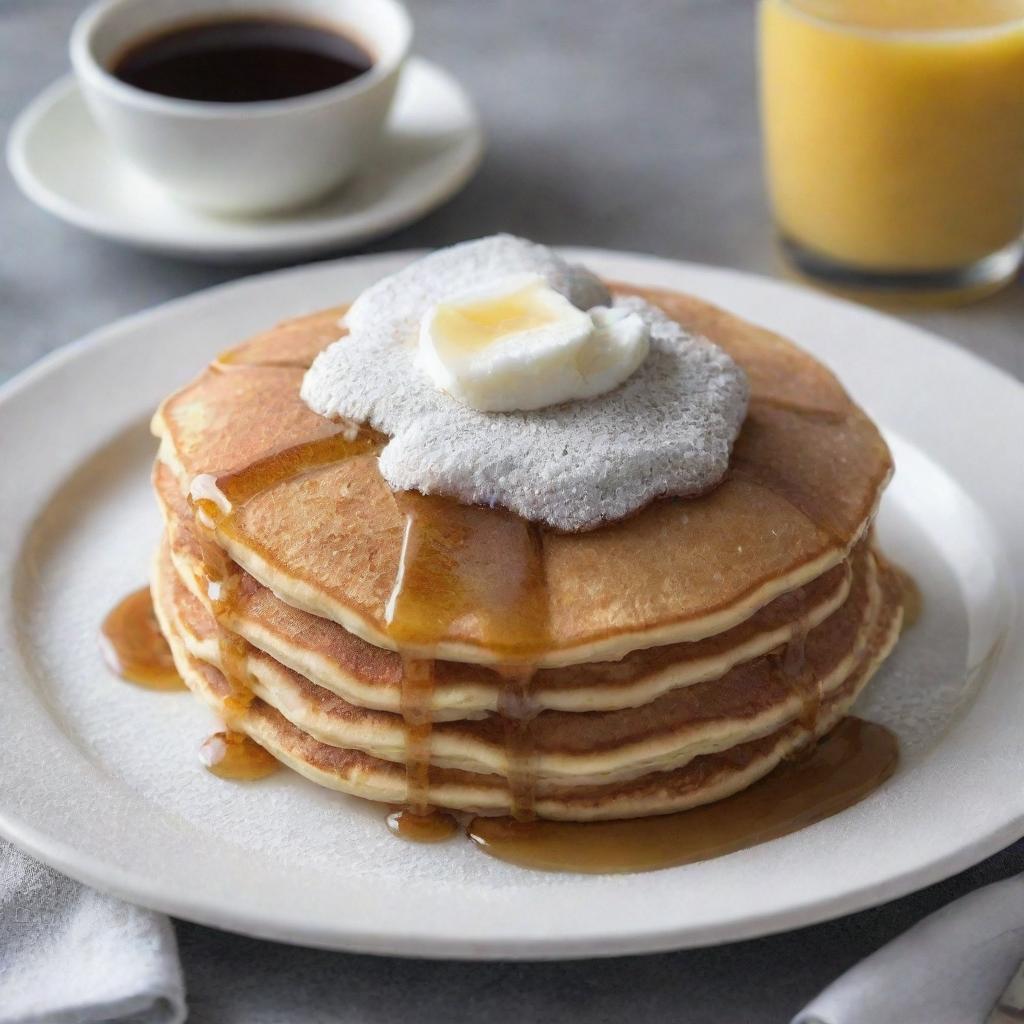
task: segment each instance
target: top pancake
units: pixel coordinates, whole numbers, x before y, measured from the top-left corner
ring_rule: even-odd
[[[445,537],[464,545],[457,583],[467,597],[428,629],[396,641],[387,608],[401,567],[408,509],[381,480],[372,452],[292,475],[247,500],[216,528],[216,540],[236,562],[290,605],[330,619],[376,646],[456,661],[483,663],[530,661],[548,667],[620,658],[632,650],[708,637],[742,622],[774,597],[811,581],[842,561],[868,524],[892,469],[889,453],[877,430],[825,368],[792,344],[691,297],[624,286],[621,291],[642,295],[688,328],[718,343],[747,371],[751,384],[750,414],[733,452],[730,474],[722,485],[703,497],[659,500],[627,519],[587,533],[567,535],[532,528],[502,511],[447,504],[439,521]],[[185,491],[196,474],[211,473],[220,481],[256,462],[344,428],[309,411],[297,396],[304,368],[317,350],[343,331],[328,329],[336,311],[283,326],[238,348],[164,403],[154,419],[163,458]],[[447,581],[426,579],[424,596],[437,600]],[[524,580],[524,566],[544,584],[541,599]],[[538,600],[543,606],[543,629],[536,628]]]

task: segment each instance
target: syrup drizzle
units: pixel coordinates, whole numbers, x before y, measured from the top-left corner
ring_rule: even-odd
[[[800,702],[800,710],[796,719],[811,739],[816,735],[823,696],[820,680],[807,660],[806,649],[808,630],[806,625],[807,605],[805,588],[799,587],[786,597],[795,604],[794,613],[796,624],[789,640],[769,655],[769,663],[774,675],[796,695]]]
[[[513,816],[523,820],[533,817],[533,786],[531,720],[535,713],[530,692],[537,654],[544,649],[549,632],[541,533],[503,511],[458,505],[447,499],[403,491],[394,497],[405,518],[403,545],[395,583],[387,608],[388,631],[403,656],[402,712],[406,730],[407,802],[414,813],[422,816],[428,805],[430,782],[430,747],[434,662],[416,655],[436,648],[460,621],[475,624],[484,644],[509,660],[498,669],[505,681],[498,711],[503,720]]]
[[[432,659],[421,659],[403,656],[403,671],[400,708],[405,727],[406,741],[405,757],[407,786],[406,801],[412,816],[423,817],[429,815],[430,767],[432,727],[432,704],[435,664]]]
[[[221,673],[229,684],[230,692],[224,700],[225,710],[230,713],[240,713],[248,707],[253,697],[247,664],[248,648],[247,642],[233,631],[230,623],[239,583],[239,571],[216,541],[211,512],[201,505],[213,504],[206,502],[194,502],[197,507],[195,522],[195,533],[199,541],[202,557],[200,584],[207,594],[209,608],[218,626],[218,662]]]
[[[467,508],[447,499],[403,491],[394,497],[406,520],[396,581],[386,609],[387,630],[403,657],[403,677],[400,707],[406,730],[407,803],[411,814],[423,818],[429,811],[434,660],[428,655],[462,617],[477,618],[484,644],[509,660],[500,670],[508,682],[501,700],[514,816],[524,820],[533,816],[532,749],[530,722],[535,713],[530,693],[536,655],[545,648],[548,630],[541,532],[504,512],[481,508]],[[203,554],[203,581],[214,616],[221,626],[220,660],[234,695],[229,700],[241,709],[251,697],[246,661],[248,645],[231,630],[231,620],[239,573],[216,539],[216,531],[229,531],[236,509],[256,495],[305,472],[379,449],[383,439],[376,432],[344,430],[279,451],[242,469],[216,477],[216,487],[231,509],[227,513],[209,497],[192,500]],[[424,831],[409,827],[404,834]]]
[[[238,713],[246,709],[253,698],[247,661],[251,646],[234,631],[232,621],[241,573],[217,540],[217,530],[230,532],[236,511],[256,496],[294,478],[349,458],[375,451],[381,444],[380,434],[346,425],[325,436],[315,438],[281,450],[251,463],[244,468],[217,476],[214,485],[228,505],[228,511],[210,498],[189,498],[195,513],[195,527],[201,550],[201,585],[207,594],[209,607],[219,626],[219,657],[221,672],[229,683],[231,692],[224,702],[228,713]]]
[[[481,643],[504,663],[520,665],[534,661],[547,645],[547,596],[539,531],[503,510],[461,505],[450,499],[411,492],[396,492],[394,500],[405,517],[404,541],[395,583],[387,608],[388,633],[400,646],[413,651],[431,650],[463,620],[481,637]]]
[[[373,453],[382,445],[381,436],[375,432],[362,430],[347,425],[333,433],[294,445],[258,460],[239,470],[217,476],[215,485],[234,507],[243,505],[252,498],[280,484],[315,470],[360,455]],[[204,501],[204,509],[215,519],[224,515],[213,502]]]
[[[504,666],[499,671],[504,684],[499,696],[498,714],[502,718],[507,765],[507,779],[511,795],[512,817],[518,821],[534,820],[535,788],[533,720],[539,711],[532,694],[532,683],[535,673],[535,665]]]
[[[151,593],[147,586],[128,594],[105,617],[100,629],[100,646],[104,659],[112,671],[123,679],[145,688],[166,691],[182,690],[185,686],[176,668],[168,645],[160,630],[153,608]]]
[[[807,628],[802,622],[795,630],[794,635],[785,646],[781,660],[782,672],[794,683],[794,688],[801,700],[801,708],[799,720],[804,729],[813,735],[816,730],[822,702],[821,681],[808,664],[806,656]]]
[[[540,820],[523,823],[510,818],[473,818],[466,831],[470,839],[491,856],[526,868],[589,873],[620,873],[656,870],[723,856],[792,833],[842,811],[865,798],[891,776],[899,760],[896,737],[884,727],[849,716],[801,758],[784,761],[765,778],[732,797],[683,812],[656,817],[587,823]]]

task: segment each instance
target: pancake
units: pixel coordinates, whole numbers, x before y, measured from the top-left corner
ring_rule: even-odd
[[[218,366],[245,365],[300,368],[304,370],[309,367],[317,354],[346,333],[340,322],[349,306],[342,305],[283,321],[270,330],[263,332],[220,354],[214,364]]]
[[[530,777],[576,785],[626,779],[683,765],[696,756],[725,749],[768,734],[796,718],[813,719],[820,701],[840,689],[855,671],[868,638],[882,610],[877,564],[869,552],[861,551],[850,596],[842,608],[800,642],[799,663],[789,664],[779,651],[735,668],[721,678],[675,690],[642,707],[609,712],[586,713],[544,712],[530,720]],[[406,763],[406,727],[399,715],[354,706],[249,646],[239,666],[253,692],[304,732],[330,745],[359,749],[381,759]],[[430,737],[429,761],[434,765],[508,775],[518,767],[510,764],[505,724],[497,714],[481,720],[436,723]],[[154,566],[154,586],[165,612],[191,656],[221,668],[222,629],[177,576],[165,542]]]
[[[901,584],[894,574],[883,568],[880,573],[880,610],[865,641],[858,666],[851,676],[823,702],[811,732],[800,722],[792,722],[767,735],[716,753],[696,757],[680,768],[652,772],[631,780],[591,785],[566,786],[560,781],[538,781],[534,809],[538,817],[563,820],[602,820],[670,813],[724,798],[760,779],[781,761],[836,725],[896,641],[901,623]],[[375,801],[400,805],[409,797],[404,766],[356,750],[326,744],[305,733],[259,697],[244,705],[232,702],[233,688],[216,668],[191,655],[175,629],[159,570],[154,576],[154,606],[182,677],[197,696],[223,715],[232,727],[250,736],[288,766],[320,785]],[[503,776],[439,767],[431,769],[428,781],[428,802],[437,807],[487,814],[508,814],[515,802],[511,788]]]
[[[614,293],[638,293],[692,332],[712,339],[746,370],[751,389],[751,401],[841,420],[857,408],[838,380],[826,367],[788,340],[760,326],[752,324],[694,296],[661,289],[639,288],[634,285],[611,283]]]
[[[216,542],[248,573],[294,608],[331,620],[372,645],[421,657],[484,664],[525,661],[548,668],[616,660],[638,649],[700,640],[740,625],[776,597],[808,584],[844,561],[865,530],[891,472],[891,457],[877,430],[820,364],[782,339],[692,299],[632,288],[687,326],[696,324],[745,368],[752,383],[751,414],[734,450],[733,469],[724,483],[702,498],[660,500],[633,516],[590,533],[567,535],[533,529],[503,511],[447,504],[442,525],[449,537],[464,538],[459,584],[465,599],[430,630],[395,641],[387,612],[408,540],[409,516],[380,477],[372,451],[275,480],[274,464],[282,450],[354,430],[355,424],[333,423],[310,412],[297,396],[303,369],[291,362],[293,349],[307,356],[322,335],[293,322],[277,351],[272,334],[249,344],[241,361],[220,363],[164,403],[154,419],[162,456],[184,493],[197,474],[212,473],[223,490],[239,486],[239,473],[263,460],[257,474],[269,484],[216,523]],[[544,629],[525,629],[509,640],[509,623],[521,618],[524,599],[508,582],[521,579],[536,547],[543,588]],[[787,389],[787,375],[800,382],[802,398],[797,402]]]
[[[808,632],[837,610],[848,597],[852,572],[847,560],[807,585],[800,593],[781,596],[732,629],[704,640],[634,651],[619,661],[541,670],[532,677],[531,700],[536,708],[568,711],[612,710],[644,704],[677,687],[717,678],[734,666],[764,654],[797,635]],[[351,634],[335,623],[287,605],[245,572],[240,572],[236,598],[223,617],[224,624],[261,650],[313,682],[358,705],[397,713],[401,708],[402,660],[397,653],[379,648]],[[442,661],[436,665],[430,706],[435,720],[465,717],[498,710],[505,682],[499,674],[483,666]],[[192,525],[193,514],[168,468],[160,462],[154,468],[154,485],[165,518],[171,556],[182,579],[199,599],[206,600],[201,582],[203,552]]]

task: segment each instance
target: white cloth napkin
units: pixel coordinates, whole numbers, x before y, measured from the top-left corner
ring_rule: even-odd
[[[119,1024],[181,1024],[186,1016],[183,978],[173,929],[167,916],[129,905],[87,888],[39,864],[0,839],[0,1024],[91,1024],[102,1021]]]
[[[842,975],[794,1018],[793,1024],[983,1024],[1024,957],[1024,875],[976,891],[937,911]]]

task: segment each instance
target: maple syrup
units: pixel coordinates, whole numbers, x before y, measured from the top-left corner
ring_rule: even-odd
[[[898,762],[898,742],[885,727],[848,716],[801,759],[784,761],[765,778],[733,796],[692,810],[656,817],[590,823],[543,821],[521,822],[511,818],[472,818],[466,833],[487,855],[525,867],[544,870],[591,873],[619,873],[649,871],[692,863],[732,853],[794,832],[842,811],[868,796],[891,776]]]
[[[521,822],[534,819],[535,788],[533,722],[540,709],[533,700],[532,685],[535,669],[532,665],[518,666],[508,666],[498,669],[505,685],[499,695],[498,713],[502,720],[507,764],[506,776],[511,795],[512,818]]]
[[[228,729],[216,732],[205,739],[199,749],[200,760],[206,769],[220,778],[236,781],[254,781],[268,776],[280,768],[280,763],[265,749],[245,734]]]
[[[170,649],[160,630],[153,608],[151,593],[147,586],[133,592],[119,602],[105,617],[100,629],[100,646],[104,658],[111,670],[124,679],[146,688],[156,690],[182,690],[185,685],[176,669]]]
[[[435,665],[433,659],[421,659],[403,656],[403,673],[400,700],[400,711],[404,722],[406,737],[405,759],[407,784],[406,800],[410,814],[416,817],[424,817],[429,814],[430,764],[430,750],[432,727],[432,699]]]
[[[460,505],[451,499],[412,492],[395,493],[396,504],[405,517],[405,530],[398,572],[387,610],[388,635],[405,649],[434,648],[462,618],[476,623],[482,642],[504,662],[519,665],[531,663],[547,647],[547,593],[539,532],[518,518],[502,510]]]
[[[370,431],[353,430],[346,426],[327,434],[273,453],[237,471],[219,475],[213,482],[218,501],[208,497],[190,498],[195,514],[195,526],[201,552],[201,578],[212,614],[221,627],[218,633],[220,669],[232,689],[223,707],[228,715],[242,713],[254,699],[248,669],[249,643],[232,630],[232,620],[241,573],[215,537],[218,530],[230,530],[236,510],[257,495],[298,476],[354,456],[372,452],[380,446],[380,436]],[[239,781],[262,779],[281,766],[269,752],[243,733],[228,729],[210,735],[200,747],[200,759],[209,771],[219,777]]]
[[[216,476],[216,487],[233,506],[241,506],[257,495],[285,482],[315,470],[354,457],[376,451],[382,444],[381,435],[369,430],[362,430],[346,425],[329,433],[272,453],[238,470]],[[216,523],[232,513],[223,512],[214,502],[201,499],[202,508]]]
[[[230,531],[235,512],[252,498],[280,484],[309,472],[377,449],[382,441],[377,433],[332,424],[329,433],[272,453],[238,470],[216,476],[212,482],[219,500],[203,497],[189,498],[195,513],[195,531],[201,550],[201,586],[206,591],[210,610],[221,629],[218,635],[220,669],[232,691],[224,702],[227,713],[240,713],[253,700],[248,667],[249,643],[234,632],[232,619],[240,577],[239,570],[215,537],[218,530]]]
[[[234,607],[239,579],[239,571],[214,538],[214,530],[209,524],[209,514],[204,511],[204,515],[196,514],[195,531],[201,550],[200,584],[207,594],[209,610],[220,628],[217,632],[218,652],[218,665],[221,673],[229,685],[230,691],[223,703],[226,711],[233,713],[245,711],[252,699],[247,663],[248,643],[230,628],[230,619]]]
[[[498,669],[507,681],[498,706],[503,721],[514,817],[527,820],[533,816],[532,745],[530,722],[535,713],[530,696],[535,659],[545,647],[549,632],[546,582],[544,576],[541,532],[504,511],[459,505],[448,499],[401,491],[394,498],[406,521],[396,581],[387,606],[387,631],[403,655],[402,713],[406,730],[407,800],[413,812],[422,815],[427,807],[430,772],[430,723],[432,715],[433,661],[415,657],[412,651],[436,648],[458,620],[476,621],[487,647],[509,658],[509,664]]]
[[[793,592],[792,596],[796,603],[796,625],[790,638],[780,649],[771,656],[773,669],[797,696],[800,702],[799,723],[811,737],[815,736],[823,697],[820,679],[807,662],[806,649],[808,630],[806,625],[807,605],[805,589],[801,587]]]
[[[543,572],[542,540],[539,530],[504,512],[481,508],[466,508],[446,499],[402,491],[394,497],[406,520],[397,578],[386,610],[387,628],[403,659],[401,710],[406,732],[407,811],[410,821],[428,817],[434,660],[417,656],[417,649],[434,649],[458,619],[469,616],[480,622],[486,646],[509,657],[506,693],[502,700],[514,816],[525,821],[533,816],[532,741],[530,736],[532,661],[544,648],[547,638],[547,592]],[[191,498],[202,555],[202,583],[220,630],[220,663],[232,690],[228,710],[242,710],[251,698],[247,667],[248,644],[230,628],[239,574],[216,537],[218,530],[230,533],[236,510],[256,495],[314,469],[378,450],[384,438],[375,431],[344,428],[276,452],[239,470],[214,477],[215,499],[203,496]],[[421,827],[407,826],[402,831],[404,839],[423,834]]]

